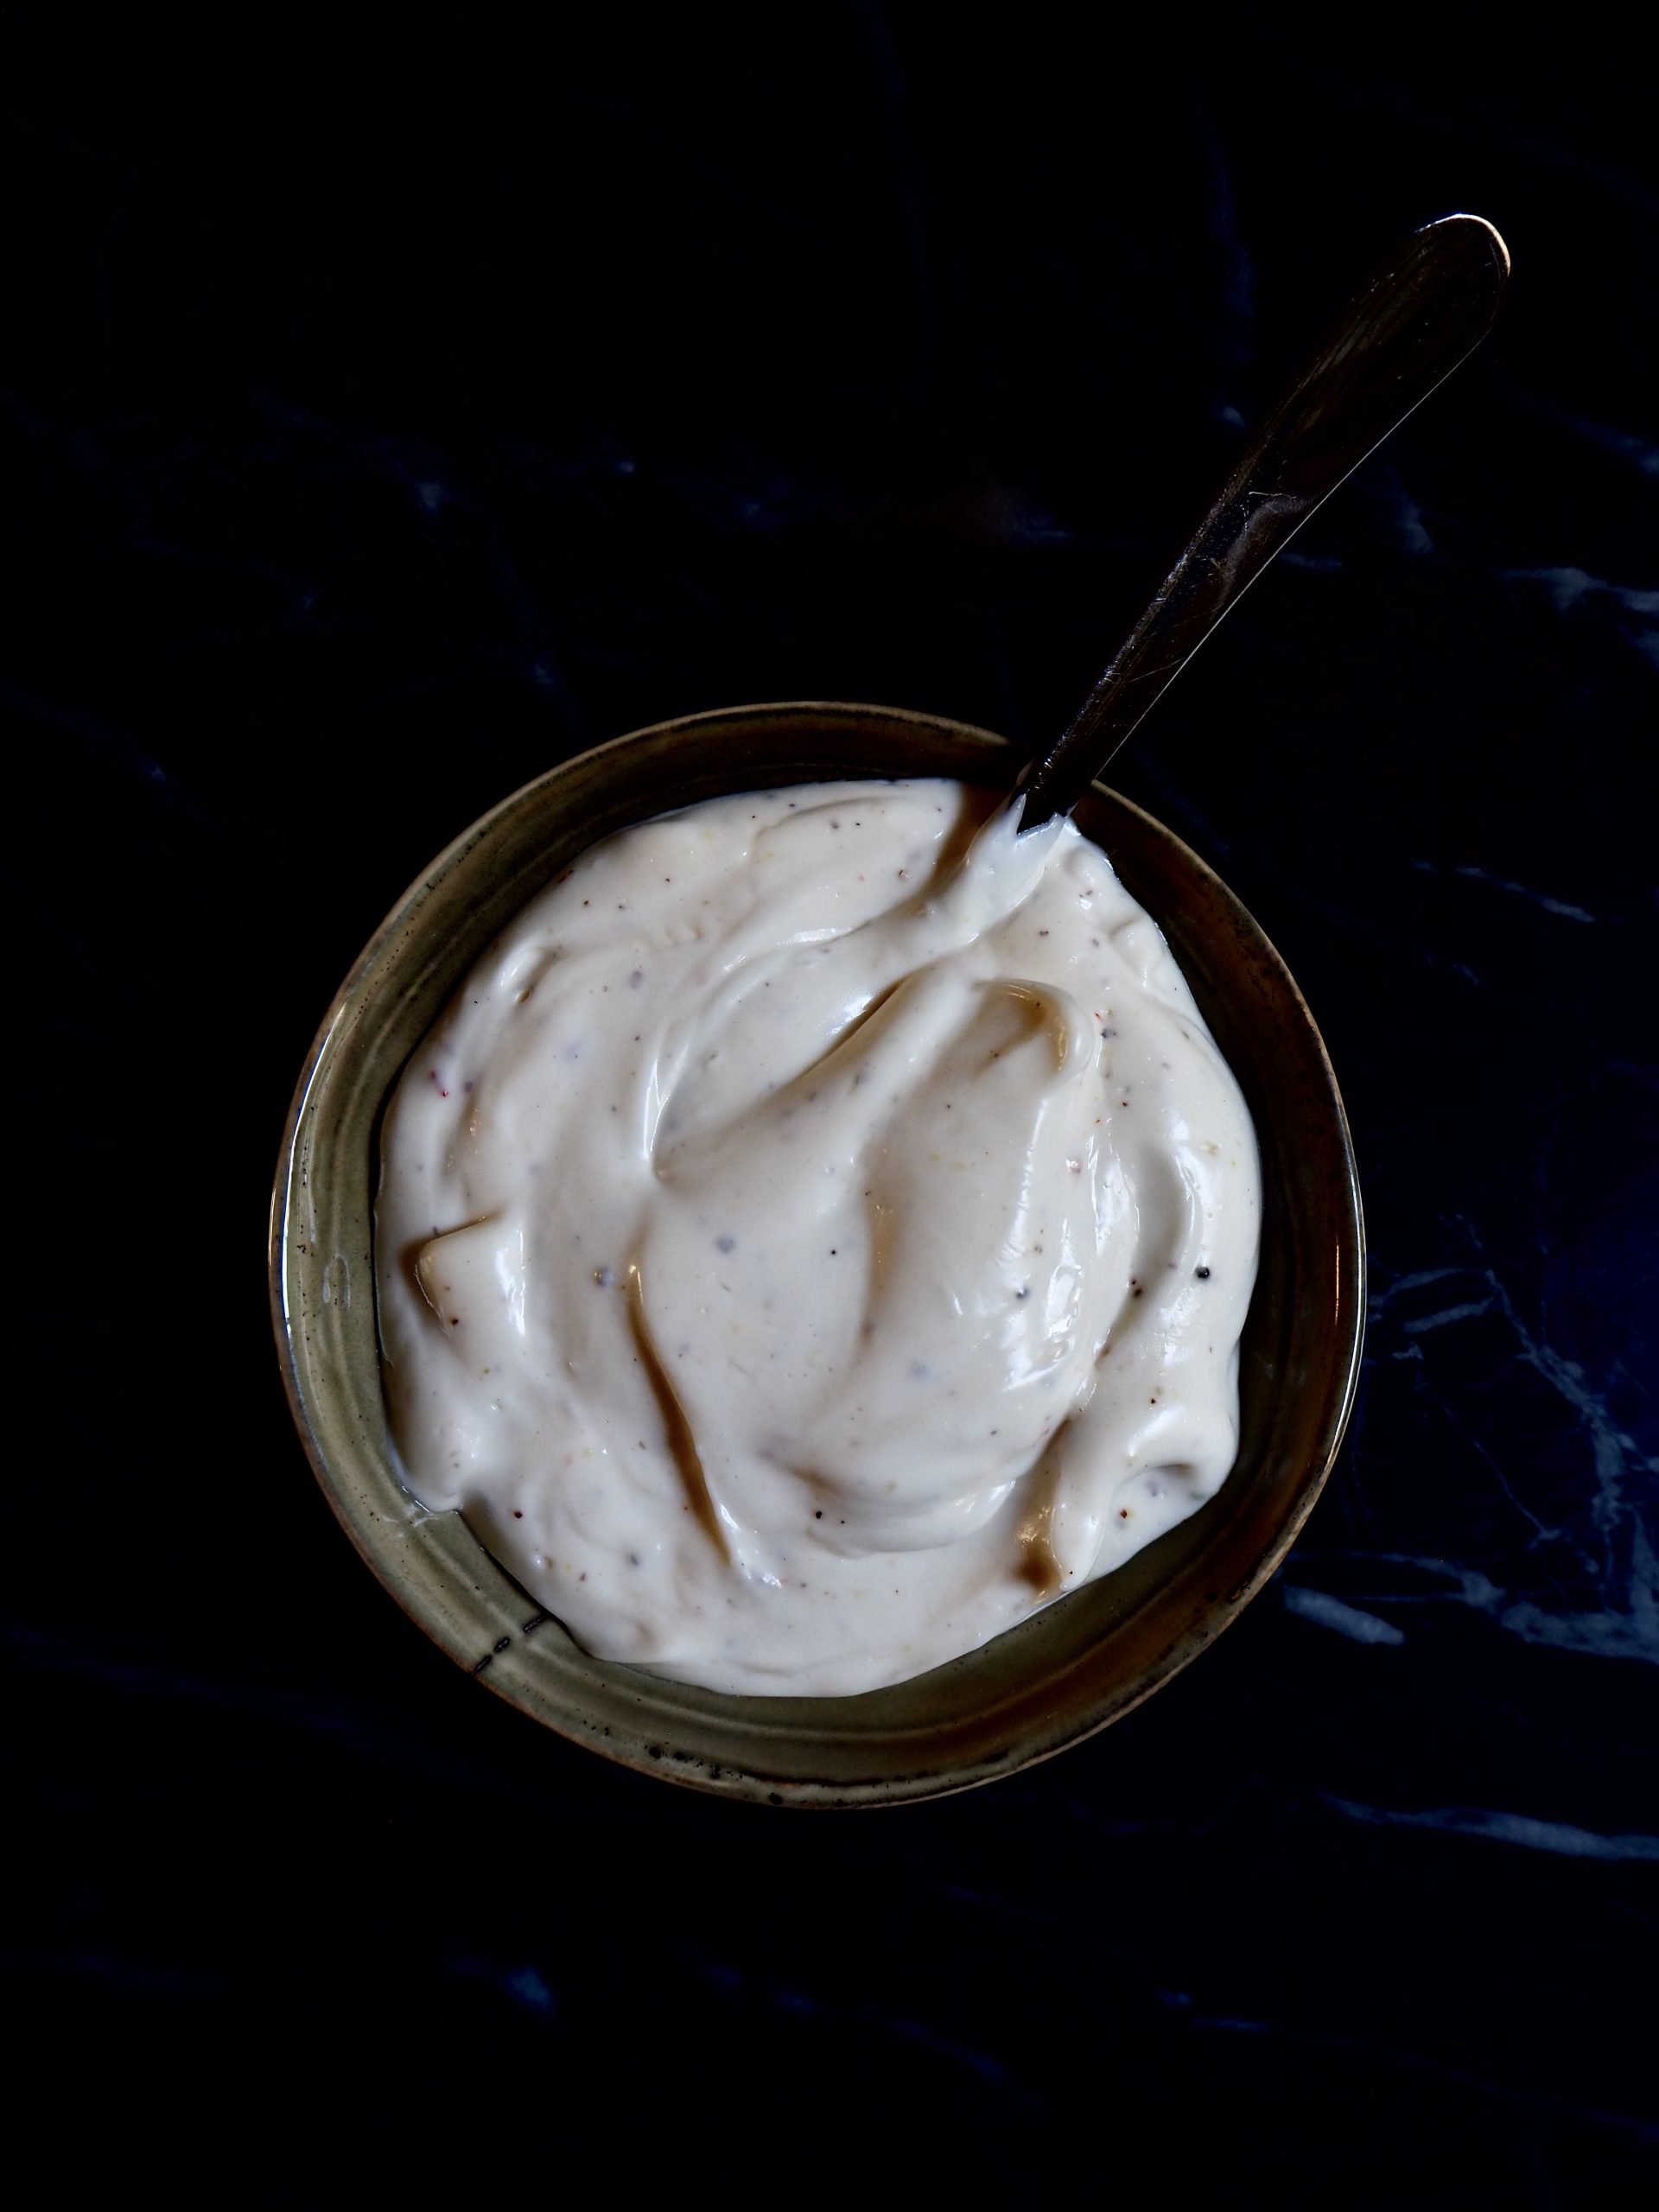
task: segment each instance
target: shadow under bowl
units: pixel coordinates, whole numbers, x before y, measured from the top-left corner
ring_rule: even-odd
[[[873,707],[803,704],[751,707],[690,717],[631,734],[557,766],[498,805],[448,849],[397,905],[340,987],[304,1066],[283,1141],[272,1206],[270,1281],[279,1354],[298,1431],[331,1506],[367,1563],[405,1611],[457,1662],[530,1716],[628,1766],[740,1799],[809,1806],[858,1806],[925,1798],[993,1780],[1079,1741],[1140,1703],[1212,1641],[1264,1583],[1287,1552],[1331,1469],[1353,1399],[1363,1325],[1363,1237],[1351,1144],[1335,1080],[1314,1023],[1287,969],[1256,925],[1213,872],[1155,820],[1097,785],[1076,817],[1163,931],[1249,1104],[1261,1148],[1264,1210],[1259,1276],[1241,1348],[1241,1448],[1232,1475],[1201,1511],[1112,1572],[965,1656],[890,1688],[842,1698],[741,1698],[678,1684],[587,1656],[492,1557],[456,1513],[428,1513],[402,1484],[388,1433],[376,1330],[372,1237],[380,1114],[407,1059],[486,946],[547,880],[597,841],[634,822],[727,791],[855,778],[944,777],[1006,788],[1014,762],[1002,740],[940,718]]]

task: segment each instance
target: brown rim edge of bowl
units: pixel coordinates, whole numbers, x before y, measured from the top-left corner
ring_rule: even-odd
[[[700,726],[810,715],[836,723],[878,718],[1005,747],[1009,741],[982,727],[916,709],[841,701],[754,702],[677,717],[624,733],[559,761],[518,785],[453,838],[405,888],[372,934],[334,995],[302,1065],[281,1138],[268,1229],[268,1276],[271,1317],[284,1393],[301,1443],[332,1513],[382,1590],[428,1640],[505,1703],[564,1740],[633,1771],[726,1800],[804,1809],[869,1810],[958,1795],[1032,1768],[1090,1738],[1135,1709],[1214,1643],[1278,1571],[1318,1501],[1340,1451],[1357,1397],[1363,1357],[1368,1263],[1362,1198],[1349,1121],[1323,1036],[1293,975],[1273,943],[1216,871],[1157,817],[1106,785],[1094,789],[1150,826],[1249,923],[1306,1029],[1331,1098],[1351,1212],[1351,1288],[1338,1290],[1346,1357],[1322,1460],[1303,1476],[1276,1539],[1248,1578],[1178,1634],[1122,1697],[1068,1727],[945,1777],[926,1773],[835,1783],[806,1782],[727,1764],[704,1773],[694,1760],[678,1760],[566,1726],[524,1700],[509,1681],[474,1672],[470,1653],[411,1611],[384,1573],[377,1554],[349,1513],[306,1412],[295,1355],[284,1285],[288,1213],[303,1111],[326,1052],[362,977],[428,885],[544,779],[645,739],[693,731]]]

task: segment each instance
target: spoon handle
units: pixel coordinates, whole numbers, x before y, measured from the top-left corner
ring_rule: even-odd
[[[1205,638],[1325,499],[1478,344],[1492,324],[1510,270],[1510,254],[1497,230],[1482,218],[1458,213],[1417,230],[1392,253],[1338,319],[1300,378],[1263,423],[1129,636],[1057,743],[1027,764],[1015,791],[1023,796],[1022,830],[1071,809]]]

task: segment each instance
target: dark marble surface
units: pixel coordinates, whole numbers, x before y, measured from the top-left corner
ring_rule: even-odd
[[[414,15],[4,9],[3,690],[24,1025],[9,1061],[24,1231],[12,1244],[14,1427],[8,1556],[6,1984],[27,2024],[24,2113],[71,2174],[257,2205],[564,2186],[573,2144],[595,2139],[630,2176],[1108,2187],[1121,2177],[1388,2206],[1579,2205],[1653,2174],[1657,1897],[1653,811],[1645,779],[1659,718],[1659,200],[1641,67],[1582,13],[1574,35],[1291,39],[1012,7],[988,14],[851,1],[746,16]],[[1103,1738],[996,1788],[894,1815],[812,1819],[725,1806],[614,1770],[535,1729],[453,1669],[373,1586],[330,1520],[288,1425],[264,1311],[263,1211],[290,1082],[338,977],[402,885],[476,811],[556,758],[651,719],[746,698],[848,696],[943,709],[1029,741],[1067,715],[1281,373],[1347,284],[1401,231],[1460,205],[1500,223],[1517,270],[1498,336],[1336,499],[1173,691],[1116,779],[1217,864],[1281,947],[1323,1025],[1355,1122],[1375,1287],[1363,1391],[1341,1464],[1287,1568],[1217,1649]]]

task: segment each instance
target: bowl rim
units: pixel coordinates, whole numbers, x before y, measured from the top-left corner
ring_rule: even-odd
[[[1058,1755],[1124,1717],[1181,1671],[1233,1623],[1281,1566],[1329,1478],[1354,1411],[1362,1370],[1368,1268],[1364,1217],[1351,1129],[1324,1039],[1297,982],[1274,944],[1216,870],[1155,816],[1097,780],[1090,787],[1162,838],[1198,879],[1217,887],[1247,921],[1302,1024],[1327,1089],[1340,1159],[1353,1261],[1348,1327],[1325,1457],[1301,1474],[1271,1541],[1246,1576],[1179,1632],[1129,1691],[1042,1741],[977,1763],[960,1773],[809,1786],[729,1764],[706,1773],[693,1764],[569,1725],[491,1669],[473,1664],[474,1676],[513,1707],[574,1745],[598,1751],[630,1770],[729,1799],[811,1808],[855,1809],[924,1801],[978,1788]],[[290,1206],[307,1107],[363,981],[413,909],[461,856],[541,786],[588,763],[652,739],[692,734],[701,727],[798,715],[853,722],[873,718],[1004,748],[1010,743],[995,731],[925,710],[856,702],[796,699],[713,709],[639,727],[559,760],[511,791],[458,833],[406,886],[368,938],[329,1001],[302,1064],[283,1125],[270,1201],[267,1246],[270,1308],[284,1395],[303,1450],[330,1509],[359,1557],[404,1616],[463,1670],[470,1662],[410,1601],[347,1508],[344,1483],[327,1457],[307,1410],[287,1292]],[[734,1705],[772,1706],[772,1699],[732,1699]],[[854,1700],[829,1697],[810,1701],[827,1707]]]

